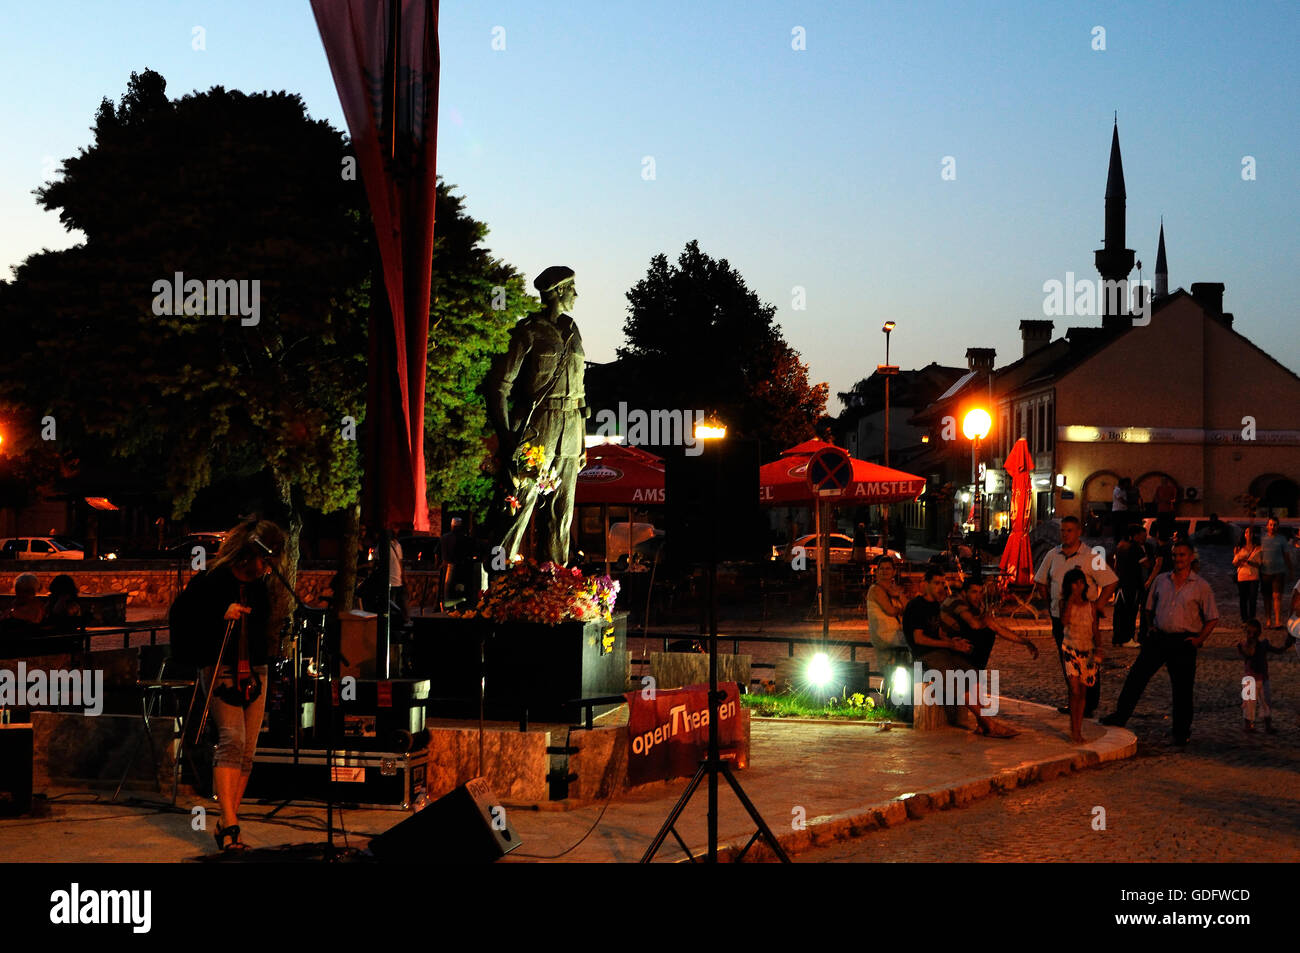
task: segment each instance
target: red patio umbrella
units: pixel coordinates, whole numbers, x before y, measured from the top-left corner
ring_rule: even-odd
[[[635,505],[660,504],[665,503],[665,471],[662,459],[638,448],[612,444],[605,444],[588,448],[586,467],[578,473],[575,494],[575,504],[589,504]]]
[[[999,564],[1003,573],[1014,573],[1012,585],[1028,585],[1032,580],[1033,572],[1031,547],[1028,535],[1031,498],[1031,475],[1035,465],[1025,439],[1021,438],[1016,441],[1003,466],[1012,477],[1011,530]]]
[[[602,444],[588,448],[586,466],[578,473],[575,491],[575,505],[600,505],[604,529],[606,574],[610,569],[610,534],[609,505],[628,505],[664,504],[665,500],[665,472],[662,458],[638,448],[615,444]],[[627,548],[632,546],[632,514],[629,509]]]
[[[832,505],[868,505],[916,500],[925,489],[926,480],[922,477],[852,458],[852,478],[840,496],[831,498]],[[811,456],[819,450],[833,445],[821,440],[809,440],[783,452],[779,459],[760,467],[760,502],[765,505],[812,505],[816,499],[807,483],[807,466]]]

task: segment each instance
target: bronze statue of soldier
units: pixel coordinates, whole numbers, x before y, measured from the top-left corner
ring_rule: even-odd
[[[568,313],[577,300],[573,269],[553,265],[542,272],[533,282],[542,299],[542,309],[521,319],[511,331],[509,349],[495,360],[485,384],[488,416],[498,436],[498,515],[506,529],[496,534],[508,562],[519,555],[530,520],[536,511],[537,559],[568,565],[576,479],[585,461],[585,419],[588,414],[584,388],[585,357],[578,327]],[[545,450],[539,474],[531,471],[519,458],[524,444]]]

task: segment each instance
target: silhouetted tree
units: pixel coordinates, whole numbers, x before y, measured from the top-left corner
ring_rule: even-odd
[[[68,458],[113,455],[163,477],[177,518],[188,512],[198,491],[220,480],[268,474],[296,551],[303,506],[329,513],[356,504],[362,463],[344,418],[365,424],[366,334],[375,244],[360,182],[343,174],[350,144],[343,133],[309,116],[299,96],[283,92],[247,94],[218,87],[169,101],[164,78],[149,69],[132,77],[119,105],[105,99],[96,114],[93,143],[63,163],[63,176],[36,192],[39,203],[86,237],[82,245],[31,255],[0,288],[0,315],[10,333],[7,352],[0,355],[0,396],[37,419],[46,414],[57,419],[59,450]],[[434,498],[469,502],[486,495],[480,469],[488,430],[475,388],[492,354],[504,348],[510,326],[531,304],[519,275],[480,246],[487,229],[463,213],[463,200],[439,183],[426,416],[430,483]],[[209,281],[258,281],[257,314],[209,314]],[[192,302],[199,313],[161,313],[155,284],[179,273],[206,284]]]
[[[627,294],[629,308],[624,330],[627,344],[619,349],[620,368],[627,368],[628,391],[653,408],[720,410],[730,428],[761,441],[767,456],[812,436],[818,417],[825,412],[827,384],[809,385],[806,365],[782,337],[780,327],[774,323],[775,307],[762,303],[725,259],[712,259],[691,240],[672,267],[663,254],[654,256],[647,274]]]

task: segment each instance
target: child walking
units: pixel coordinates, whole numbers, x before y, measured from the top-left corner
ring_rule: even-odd
[[[1245,670],[1243,678],[1243,699],[1244,731],[1254,733],[1257,710],[1263,719],[1266,733],[1276,733],[1271,717],[1271,700],[1268,671],[1268,653],[1280,654],[1296,642],[1296,638],[1289,635],[1283,645],[1275,648],[1268,639],[1261,639],[1261,623],[1253,617],[1244,623],[1245,639],[1238,643],[1238,651],[1245,661]]]
[[[1087,599],[1088,585],[1087,577],[1081,569],[1075,568],[1067,572],[1062,583],[1062,594],[1065,601],[1061,614],[1064,631],[1061,649],[1070,690],[1071,740],[1078,745],[1084,741],[1081,729],[1087,689],[1097,684],[1102,660],[1102,653],[1098,630],[1098,619],[1095,605]]]

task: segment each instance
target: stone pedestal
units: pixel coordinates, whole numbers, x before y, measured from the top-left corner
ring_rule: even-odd
[[[484,732],[484,765],[479,767],[479,734],[477,726],[450,726],[431,722],[426,724],[429,729],[427,791],[430,800],[440,797],[474,777],[485,777],[497,797],[510,800],[539,802],[549,799],[548,771],[549,759],[546,749],[550,742],[551,732],[539,731],[520,732],[499,727],[486,728]]]
[[[415,619],[411,650],[412,675],[431,680],[430,714],[445,717],[477,717],[480,673],[485,677],[484,695],[487,717],[496,720],[518,720],[526,710],[529,720],[577,723],[579,713],[569,700],[622,694],[627,688],[626,612],[615,613],[613,634],[606,636],[606,622],[570,622],[552,626],[533,623],[498,623],[477,619],[461,619],[443,615]],[[613,709],[616,705],[597,706],[597,715]]]

